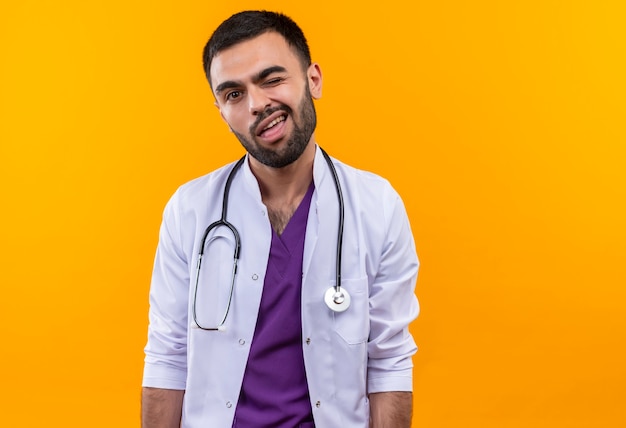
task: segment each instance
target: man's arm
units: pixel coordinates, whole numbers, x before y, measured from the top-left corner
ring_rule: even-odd
[[[368,346],[368,387],[370,403],[371,428],[411,428],[413,400],[412,395],[412,356],[417,349],[408,327],[419,313],[419,306],[414,291],[419,265],[407,214],[401,199],[393,189],[389,188],[384,192],[385,224],[386,238],[379,262],[375,280],[370,288],[370,336]]]
[[[141,424],[142,428],[180,428],[183,400],[186,386],[187,366],[187,317],[189,273],[187,255],[182,244],[179,209],[178,205],[179,195],[177,191],[168,203],[163,215],[150,290],[150,303],[148,337],[148,342],[145,348],[145,360],[142,395]]]
[[[181,423],[182,407],[184,390],[177,390],[143,387],[142,392],[142,401],[141,424],[141,428],[179,428]]]
[[[370,428],[410,428],[412,417],[412,405],[413,401],[411,392],[383,392],[379,393],[373,393],[369,395],[370,405]]]

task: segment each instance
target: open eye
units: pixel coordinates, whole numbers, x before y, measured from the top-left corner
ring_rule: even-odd
[[[235,90],[228,92],[225,96],[225,100],[228,101],[234,101],[240,97],[241,97],[241,91]]]

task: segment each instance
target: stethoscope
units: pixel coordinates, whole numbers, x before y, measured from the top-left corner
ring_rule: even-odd
[[[237,270],[237,266],[241,247],[240,235],[236,228],[227,220],[228,200],[230,189],[234,176],[245,160],[245,155],[232,168],[227,178],[224,189],[221,218],[208,226],[203,235],[199,251],[196,270],[194,296],[192,307],[192,313],[195,326],[192,327],[210,331],[225,331],[225,323],[231,307]],[[232,233],[235,239],[234,258],[228,299],[224,315],[216,327],[207,327],[200,324],[197,318],[197,297],[202,258],[204,254],[206,239],[211,231],[222,226],[228,228]],[[344,312],[350,305],[351,299],[349,293],[341,287],[341,263],[344,217],[344,203],[341,188],[336,170],[328,154],[319,147],[331,171],[336,189],[339,208],[339,216],[336,255],[336,278],[335,285],[329,288],[324,295],[324,301],[331,310],[337,312]]]

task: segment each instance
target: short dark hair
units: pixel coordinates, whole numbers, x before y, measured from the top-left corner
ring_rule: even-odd
[[[275,31],[284,37],[287,42],[295,51],[305,71],[311,63],[309,46],[302,30],[291,18],[281,13],[266,11],[243,11],[233,15],[218,26],[205,46],[203,53],[203,64],[206,75],[210,85],[210,67],[213,59],[219,52],[242,42],[256,37],[266,32]]]

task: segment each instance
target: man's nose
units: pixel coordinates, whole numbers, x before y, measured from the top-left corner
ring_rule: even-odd
[[[255,88],[249,90],[248,94],[249,110],[251,114],[255,116],[261,113],[268,107],[272,104],[270,99],[261,88]]]

